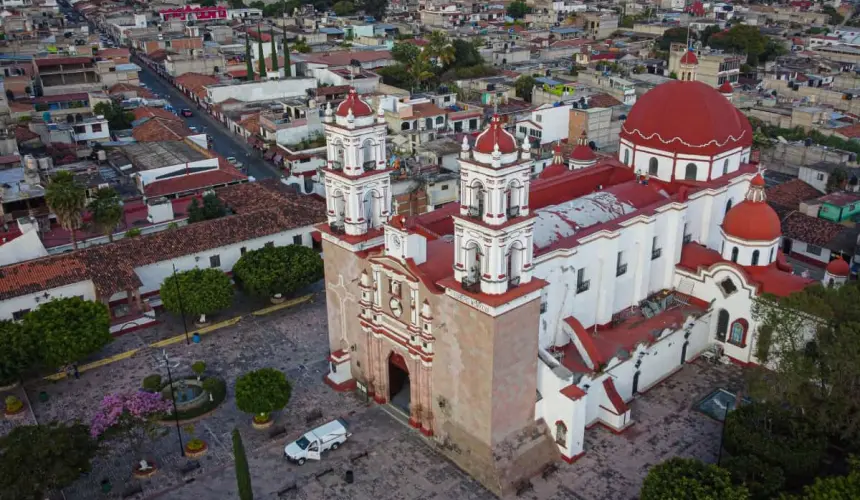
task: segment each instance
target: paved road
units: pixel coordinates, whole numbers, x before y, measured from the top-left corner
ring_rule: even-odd
[[[172,106],[178,110],[185,108],[192,109],[194,115],[189,118],[183,118],[189,126],[195,127],[200,131],[208,134],[212,137],[214,150],[225,157],[233,156],[240,160],[247,168],[247,174],[257,179],[277,177],[281,175],[274,165],[264,160],[259,153],[241,138],[228,131],[225,126],[203,111],[197,109],[191,101],[174,87],[159,77],[150,68],[140,63],[142,69],[139,75],[141,82],[146,84],[152,91],[164,97]]]

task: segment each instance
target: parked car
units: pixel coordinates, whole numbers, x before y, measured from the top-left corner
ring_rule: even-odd
[[[184,117],[189,117],[193,116],[193,114],[191,110],[187,108],[183,108],[181,111],[181,115]]]
[[[232,157],[232,156],[226,158],[226,161],[234,165],[237,164],[238,161],[236,157]]]
[[[329,422],[306,433],[297,440],[286,445],[284,449],[285,456],[288,460],[302,466],[308,460],[320,460],[323,452],[336,449],[348,439],[352,434],[348,432],[346,422],[342,419],[338,419],[333,421]]]

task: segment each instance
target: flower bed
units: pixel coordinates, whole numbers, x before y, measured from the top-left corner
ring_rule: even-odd
[[[201,457],[206,454],[208,450],[208,446],[203,440],[195,438],[188,442],[185,446],[185,454],[187,458],[197,458]]]

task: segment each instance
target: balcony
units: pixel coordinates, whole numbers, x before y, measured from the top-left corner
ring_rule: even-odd
[[[577,293],[582,293],[586,291],[590,288],[590,280],[585,280],[578,283],[577,284]]]

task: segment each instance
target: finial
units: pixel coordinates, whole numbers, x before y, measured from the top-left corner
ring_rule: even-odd
[[[499,155],[500,153],[499,143],[498,145],[497,141],[494,146],[494,149],[493,154],[495,155]]]
[[[466,135],[463,136],[462,147],[462,151],[464,152],[468,152],[470,148],[467,137]]]
[[[527,134],[523,139],[522,148],[520,149],[526,150],[526,151],[531,149],[529,141]]]
[[[325,114],[330,116],[331,114],[332,116],[332,111],[331,102],[328,102],[326,105]]]

